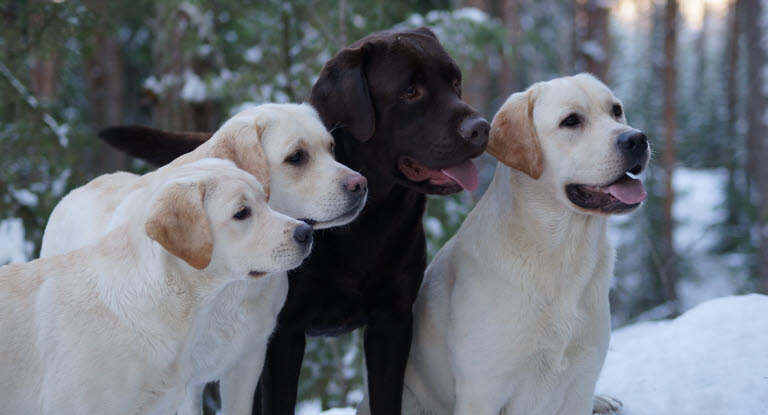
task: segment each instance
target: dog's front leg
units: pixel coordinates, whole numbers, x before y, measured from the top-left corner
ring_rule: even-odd
[[[270,339],[260,383],[262,402],[262,408],[253,407],[253,415],[294,415],[297,395],[299,376],[305,348],[306,339],[302,328],[292,328],[284,326],[277,328]]]
[[[377,319],[369,323],[365,329],[364,346],[368,381],[370,409],[372,415],[397,415],[401,413],[403,382],[404,375],[412,338],[413,319],[412,312],[391,315]]]
[[[264,349],[256,351],[247,351],[244,356],[235,363],[234,367],[222,376],[220,380],[220,387],[222,410],[222,415],[245,415],[252,414],[254,402],[254,395],[262,369],[264,362]]]

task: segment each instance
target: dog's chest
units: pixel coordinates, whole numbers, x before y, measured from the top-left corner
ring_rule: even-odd
[[[309,259],[299,268],[290,272],[291,290],[286,305],[281,314],[281,324],[300,324],[309,335],[336,335],[367,324],[370,315],[409,312],[422,280],[425,263],[425,245],[421,217],[424,202],[418,198],[401,217],[389,211],[368,212],[351,225],[349,229],[326,231],[318,235],[315,248]]]
[[[189,342],[190,346],[186,359],[191,371],[190,376],[197,381],[209,381],[217,379],[225,372],[245,353],[263,353],[268,338],[274,329],[278,314],[287,294],[288,283],[284,272],[261,277],[268,281],[240,281],[231,283],[220,292],[200,314],[197,320]]]

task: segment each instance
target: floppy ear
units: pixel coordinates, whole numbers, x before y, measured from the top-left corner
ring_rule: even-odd
[[[318,111],[322,119],[329,129],[341,126],[351,133],[357,140],[365,142],[372,137],[375,127],[375,115],[364,70],[366,56],[370,47],[367,42],[362,45],[343,49],[325,65],[312,89],[309,101]]]
[[[99,132],[99,137],[112,146],[133,156],[159,166],[167,164],[184,154],[192,151],[211,137],[213,133],[185,132],[172,132],[136,125],[116,126],[109,127]]]
[[[514,94],[508,99],[497,113],[492,122],[490,136],[487,148],[488,153],[507,166],[522,171],[536,180],[541,176],[543,169],[543,157],[538,138],[533,122],[533,111],[535,99],[532,89],[527,91]]]
[[[257,118],[252,124],[233,123],[229,125],[225,124],[216,134],[216,142],[207,157],[212,157],[231,160],[241,169],[255,176],[262,184],[268,202],[270,194],[270,183],[268,162],[261,143],[261,137],[266,128],[264,121]]]
[[[211,231],[203,204],[205,189],[203,185],[194,185],[172,184],[156,203],[149,218],[145,224],[145,232],[149,237],[157,242],[173,255],[183,260],[196,269],[203,269],[210,263],[212,254],[213,244]]]

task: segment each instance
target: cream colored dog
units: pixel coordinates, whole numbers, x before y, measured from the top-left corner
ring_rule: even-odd
[[[57,254],[91,243],[119,223],[114,209],[133,189],[144,186],[167,170],[204,157],[228,158],[266,183],[271,183],[269,205],[278,212],[309,222],[317,229],[344,224],[354,219],[364,206],[367,193],[365,179],[336,161],[333,155],[333,141],[312,106],[291,104],[265,104],[242,112],[226,122],[209,141],[165,167],[141,177],[128,173],[105,175],[72,192],[61,201],[52,214],[43,238],[42,257]],[[189,393],[179,414],[202,414],[202,390],[206,382],[220,380],[223,414],[250,414],[255,390],[264,360],[265,347],[287,294],[288,282],[285,273],[275,273],[259,279],[269,284],[269,295],[259,295],[268,288],[259,288],[254,281],[236,281],[228,284],[205,309],[212,315],[209,325],[196,327],[194,345],[190,356],[198,370],[189,384]]]
[[[250,280],[255,282],[253,296],[270,296],[270,282],[260,278],[264,273],[284,271],[298,266],[311,248],[310,226],[270,210],[261,184],[251,175],[239,169],[229,160],[206,159],[164,171],[163,178],[133,191],[117,209],[120,224],[91,245],[66,254],[0,268],[0,372],[0,414],[173,414],[186,394],[185,387],[198,369],[188,355],[193,352],[194,333],[210,322],[206,307],[229,283]]]
[[[488,151],[500,161],[491,186],[457,233],[440,251],[429,267],[414,310],[414,337],[405,377],[404,413],[481,415],[514,414],[537,415],[575,415],[608,412],[617,410],[621,404],[607,397],[593,398],[595,384],[606,354],[610,331],[608,294],[615,254],[607,236],[607,215],[634,211],[646,196],[642,183],[626,173],[640,174],[650,158],[646,136],[627,125],[621,104],[608,88],[592,76],[584,74],[533,85],[527,91],[511,95],[493,119]]]

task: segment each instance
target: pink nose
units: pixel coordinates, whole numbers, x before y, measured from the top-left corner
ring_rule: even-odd
[[[363,191],[367,189],[367,179],[363,176],[359,174],[352,174],[345,177],[343,182],[345,186],[349,191],[354,192]]]

